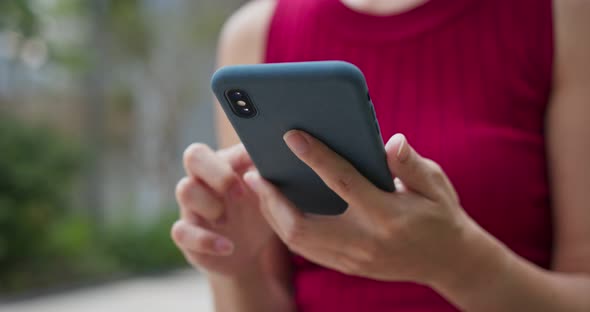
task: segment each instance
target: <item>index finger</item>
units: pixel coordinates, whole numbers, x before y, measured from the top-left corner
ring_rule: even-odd
[[[300,130],[291,130],[284,135],[284,140],[296,156],[305,163],[323,180],[326,185],[336,193],[351,206],[358,207],[362,207],[366,206],[368,202],[374,202],[376,198],[383,195],[383,192],[376,187],[368,180],[349,162],[343,158],[324,144],[310,135]]]

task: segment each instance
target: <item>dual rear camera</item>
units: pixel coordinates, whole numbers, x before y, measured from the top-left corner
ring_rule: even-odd
[[[232,109],[234,113],[241,117],[246,118],[250,118],[255,116],[257,112],[253,104],[248,95],[245,91],[237,89],[233,89],[226,92],[226,97],[229,102]]]

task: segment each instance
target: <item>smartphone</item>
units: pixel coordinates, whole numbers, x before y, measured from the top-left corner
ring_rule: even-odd
[[[363,74],[357,67],[347,62],[335,61],[316,62],[284,63],[228,66],[221,68],[214,73],[211,84],[214,93],[261,175],[280,189],[285,196],[304,212],[325,215],[339,215],[347,209],[347,204],[320,179],[318,175],[292,153],[283,140],[283,134],[292,129],[303,130],[320,140],[352,164],[355,168],[375,185],[385,191],[394,192],[393,180],[387,165],[386,155],[378,124]]]

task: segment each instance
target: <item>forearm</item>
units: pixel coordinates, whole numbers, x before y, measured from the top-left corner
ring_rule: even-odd
[[[586,274],[568,274],[544,270],[515,254],[490,235],[481,230],[471,237],[466,239],[466,250],[457,261],[457,266],[451,269],[452,274],[433,283],[433,287],[442,295],[465,311],[590,311],[590,276]]]
[[[295,306],[291,294],[290,287],[280,280],[257,271],[245,276],[234,278],[215,276],[209,276],[209,283],[212,291],[214,304],[216,312],[248,312],[283,311],[288,312],[295,311]]]

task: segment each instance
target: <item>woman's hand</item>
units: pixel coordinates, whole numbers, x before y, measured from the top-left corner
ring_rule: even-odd
[[[215,152],[203,144],[193,144],[187,148],[184,154],[184,165],[187,176],[178,183],[175,194],[180,207],[181,219],[175,223],[172,229],[172,238],[192,265],[210,274],[234,277],[260,274],[260,270],[279,265],[280,253],[277,249],[280,243],[260,213],[258,197],[243,183],[242,176],[247,170],[253,169],[253,164],[242,144]]]
[[[461,207],[456,193],[448,178],[436,163],[419,155],[407,142],[404,136],[400,134],[393,136],[386,145],[388,166],[396,179],[397,192],[390,193],[380,190],[359,173],[352,165],[309,134],[294,129],[284,136],[286,143],[295,154],[318,174],[328,186],[349,203],[348,211],[339,216],[304,215],[272,185],[255,172],[245,174],[245,181],[259,196],[263,215],[282,240],[293,251],[317,263],[344,273],[380,280],[393,281],[403,280],[429,284],[452,275],[456,261],[470,237],[469,233],[477,228]]]

